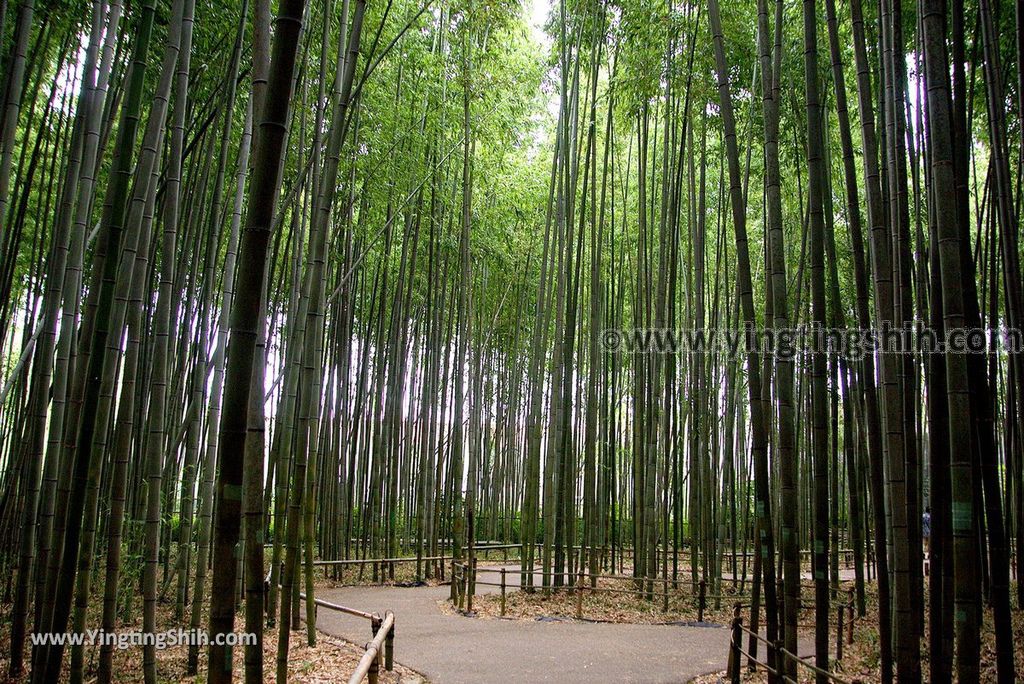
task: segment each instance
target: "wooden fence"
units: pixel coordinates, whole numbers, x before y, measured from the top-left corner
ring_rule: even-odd
[[[667,611],[670,605],[690,601],[696,604],[698,621],[703,622],[709,600],[751,599],[749,596],[708,594],[706,580],[697,581],[695,594],[670,596],[670,585],[676,588],[688,581],[670,578],[643,578],[624,575],[585,572],[581,569],[574,574],[537,571],[524,573],[516,569],[510,571],[517,574],[539,576],[543,580],[559,577],[569,581],[557,588],[573,592],[576,599],[576,618],[583,619],[583,596],[587,593],[623,594],[643,597],[648,599],[661,598],[663,611]],[[741,610],[751,604],[735,603],[728,663],[730,681],[739,682],[741,657],[745,656],[752,671],[760,664],[785,683],[796,681],[774,669],[766,661],[758,660],[756,644],[761,641],[774,653],[834,682],[844,684],[859,684],[859,680],[848,680],[820,669],[806,659],[783,649],[781,642],[771,643],[743,625]],[[389,611],[384,617],[314,598],[315,605],[370,620],[373,634],[359,665],[348,682],[355,684],[368,677],[370,684],[376,684],[382,657],[387,671],[393,668],[394,614]],[[472,611],[477,585],[497,587],[500,591],[500,613],[505,616],[508,590],[508,568],[479,567],[475,556],[471,562],[451,560],[451,601],[461,611]],[[325,567],[363,566],[373,564],[375,572],[402,563],[435,563],[440,577],[444,581],[445,555],[420,557],[373,558],[314,561],[314,565]],[[854,592],[846,589],[847,600],[837,604],[836,660],[842,660],[844,641],[852,644],[854,623],[857,619]],[[521,544],[492,544],[475,545],[474,556],[500,550],[506,558],[508,550],[522,548]],[[640,587],[603,587],[596,584],[601,579],[631,583]],[[742,644],[743,634],[749,635],[751,645],[744,651]],[[498,582],[478,578],[482,575],[498,575]],[[814,606],[801,603],[801,610],[810,609]]]
[[[576,599],[576,617],[582,620],[582,599],[585,593],[630,595],[648,598],[661,597],[664,611],[670,604],[692,601],[696,604],[699,622],[703,622],[709,600],[734,599],[737,595],[716,595],[707,593],[707,583],[702,579],[697,582],[697,594],[686,596],[669,596],[669,586],[685,583],[669,578],[643,578],[624,575],[593,573],[579,571],[570,579],[574,580],[558,588],[574,592]],[[477,585],[498,587],[500,591],[501,616],[505,614],[507,592],[509,588],[507,579],[508,568],[478,567],[475,558],[473,563],[452,561],[451,568],[453,586],[452,599],[454,605],[460,610],[471,611]],[[596,586],[599,579],[646,584],[648,588],[610,587]],[[536,571],[524,574],[545,578],[567,577],[566,573]],[[478,579],[481,574],[499,575],[499,582]],[[523,574],[518,570],[513,570],[512,574]],[[655,585],[660,585],[660,590],[653,589]]]
[[[771,660],[758,660],[756,643],[764,643],[769,654],[775,653],[777,662],[779,657],[788,662],[795,663],[798,669],[803,668],[836,684],[862,684],[861,679],[847,679],[835,673],[821,669],[807,658],[793,653],[784,648],[781,640],[777,640],[773,643],[743,625],[742,611],[744,604],[735,604],[730,641],[727,674],[732,684],[739,684],[742,657],[746,656],[749,670],[754,671],[760,665],[780,681],[789,684],[797,684],[797,680],[784,673],[788,668],[781,672],[771,665]],[[847,643],[853,644],[853,626],[857,617],[854,607],[855,601],[850,591],[847,601],[836,605],[837,623],[836,661],[842,660],[843,654],[844,635]],[[746,651],[743,647],[744,634],[748,637],[750,645]]]
[[[383,654],[384,668],[390,672],[393,668],[393,655],[395,628],[395,614],[388,610],[383,619],[378,615],[374,615],[371,623],[373,632],[373,638],[365,647],[365,651],[356,669],[348,680],[349,684],[358,684],[366,678],[370,684],[378,684],[380,662]]]
[[[574,592],[576,601],[576,619],[583,619],[583,596],[587,593],[625,594],[649,598],[660,595],[665,611],[670,603],[692,601],[696,603],[698,621],[703,623],[708,600],[750,599],[744,596],[708,594],[706,580],[699,580],[696,595],[669,597],[669,585],[675,581],[669,578],[642,578],[611,574],[593,574],[581,571],[575,574],[575,584],[563,585],[561,589]],[[849,680],[833,673],[822,670],[809,660],[787,651],[779,640],[773,643],[743,625],[742,609],[751,607],[749,603],[736,602],[734,608],[728,664],[730,681],[740,682],[740,663],[743,655],[747,658],[749,669],[753,671],[759,665],[778,676],[780,681],[797,683],[786,674],[777,672],[768,662],[758,659],[756,642],[764,643],[770,653],[780,654],[782,658],[838,684],[860,684],[859,680]],[[508,568],[479,568],[475,562],[451,562],[452,604],[460,611],[472,611],[475,587],[479,585],[497,587],[500,591],[500,615],[505,616],[508,587]],[[836,614],[836,660],[842,660],[844,644],[852,644],[854,623],[858,619],[854,589],[845,589],[845,600],[834,603]],[[598,579],[647,584],[647,588],[621,588],[595,586]],[[800,610],[813,610],[814,604],[801,601]],[[489,581],[478,577],[482,575],[498,575],[498,581]],[[752,645],[745,650],[742,644],[744,634],[748,636]],[[555,573],[534,572],[542,578],[553,577]],[[661,592],[652,592],[652,585],[661,585]],[[801,582],[808,589],[814,582]]]
[[[393,612],[387,611],[383,618],[377,613],[371,613],[313,597],[313,602],[316,606],[368,620],[370,621],[372,638],[365,646],[365,650],[356,669],[348,680],[349,684],[358,684],[366,678],[370,684],[378,684],[381,659],[386,671],[393,670],[394,658],[395,616]],[[308,599],[304,593],[300,593],[299,598],[304,601]]]

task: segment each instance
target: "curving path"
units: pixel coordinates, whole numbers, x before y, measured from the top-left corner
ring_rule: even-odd
[[[350,587],[320,590],[318,598],[368,611],[392,610],[396,615],[395,659],[436,683],[575,682],[685,682],[695,676],[724,669],[730,636],[729,628],[708,623],[688,625],[638,625],[486,619],[477,619],[443,613],[437,603],[449,596],[449,586],[432,587]],[[317,628],[361,645],[371,638],[367,621],[322,608],[318,609]],[[518,577],[518,573],[509,573],[509,582]],[[482,593],[492,587],[478,587]]]

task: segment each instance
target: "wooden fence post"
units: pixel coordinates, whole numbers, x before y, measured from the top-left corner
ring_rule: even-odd
[[[460,607],[465,607],[467,610],[471,608],[468,604],[468,593],[470,585],[470,580],[471,566],[465,562],[460,565],[460,576],[461,580],[460,587],[461,594]]]
[[[369,684],[378,684],[379,680],[379,665],[378,658],[375,657],[371,662],[369,668],[367,675]]]
[[[698,612],[698,622],[704,622],[704,613],[706,606],[706,581],[702,578],[699,582]]]
[[[395,625],[394,619],[392,616],[392,625],[387,635],[385,642],[385,648],[384,652],[385,658],[385,669],[392,672],[394,663],[394,651]]]
[[[378,684],[379,664],[379,653],[371,662],[368,674],[368,680],[370,684]],[[375,638],[381,626],[382,621],[380,616],[375,614],[371,619],[371,642],[373,638]]]
[[[501,616],[505,616],[506,612],[506,568],[502,566],[500,574],[500,580],[501,584],[500,589],[501,593],[500,602],[500,612]]]
[[[734,608],[734,614],[732,626],[732,634],[730,642],[730,652],[728,666],[728,671],[730,678],[731,684],[739,684],[740,680],[740,646],[742,642],[742,627],[741,606],[738,602]]]
[[[459,580],[457,585],[458,599],[458,608],[460,612],[463,610],[465,597],[466,577],[467,573],[465,564],[458,566]]]
[[[576,587],[576,619],[582,619],[583,584],[583,574],[582,567],[577,576]]]

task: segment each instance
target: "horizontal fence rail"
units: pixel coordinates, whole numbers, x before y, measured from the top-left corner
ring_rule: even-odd
[[[445,556],[426,556],[421,558],[411,557],[377,558],[357,559],[325,560],[316,560],[312,561],[312,566],[337,566],[362,565],[375,563],[386,564],[413,563],[420,562],[441,561],[445,560]]]
[[[358,684],[366,678],[370,684],[378,684],[380,662],[382,653],[385,663],[385,669],[389,671],[393,670],[393,647],[395,628],[395,618],[394,613],[388,611],[382,620],[378,614],[372,619],[373,636],[372,640],[366,644],[364,653],[356,669],[348,680],[349,684]]]
[[[728,600],[748,596],[707,594],[707,581],[702,579],[697,582],[697,594],[688,596],[669,596],[669,585],[688,584],[688,580],[676,580],[668,578],[647,578],[624,575],[593,573],[581,571],[573,574],[541,571],[524,571],[513,569],[511,573],[544,578],[562,577],[570,581],[558,587],[546,587],[574,592],[577,598],[577,618],[582,620],[582,598],[585,593],[630,595],[649,598],[662,597],[663,610],[667,610],[670,604],[678,604],[690,601],[695,602],[698,610],[698,622],[703,622],[709,599]],[[452,602],[461,610],[472,611],[472,602],[476,586],[486,586],[499,587],[501,594],[501,616],[505,614],[508,568],[478,567],[476,563],[452,561],[451,567],[453,587]],[[595,586],[599,579],[649,584],[651,588],[619,588]],[[481,574],[500,574],[499,582],[478,579]],[[661,589],[656,591],[652,588],[656,583]]]
[[[775,654],[776,665],[780,657],[788,663],[793,663],[836,684],[863,684],[861,679],[849,679],[819,667],[808,659],[793,653],[784,648],[781,640],[772,642],[743,625],[742,604],[735,604],[728,656],[727,675],[731,684],[740,684],[741,658],[746,657],[749,669],[753,672],[759,664],[784,683],[799,684],[797,680],[780,671],[771,665],[771,659],[759,660],[756,654],[756,642],[765,644],[770,654]],[[854,618],[853,597],[849,601],[837,606],[838,621],[836,662],[842,659],[844,626],[844,612],[850,611],[847,636],[850,644],[853,640],[852,626]],[[751,645],[748,650],[743,648],[744,634],[750,638]]]
[[[394,657],[395,617],[393,612],[387,611],[383,618],[377,613],[371,613],[313,597],[312,601],[316,606],[367,620],[371,622],[372,640],[365,645],[365,650],[356,669],[348,680],[350,684],[358,684],[365,679],[371,684],[378,684],[380,663],[383,657],[385,670],[389,671],[393,670]],[[307,601],[306,593],[299,592],[299,600]],[[269,573],[265,581],[269,583]]]

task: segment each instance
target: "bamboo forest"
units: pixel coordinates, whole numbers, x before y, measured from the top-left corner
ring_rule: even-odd
[[[1024,662],[1024,281],[1020,224],[1024,201],[1024,0],[0,0],[0,682],[22,683],[427,682],[962,683],[1023,681]]]

